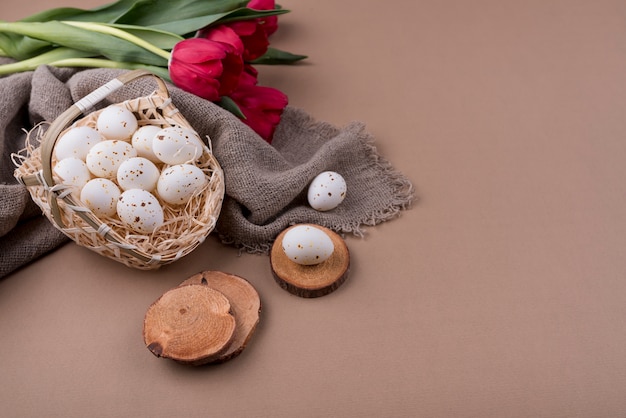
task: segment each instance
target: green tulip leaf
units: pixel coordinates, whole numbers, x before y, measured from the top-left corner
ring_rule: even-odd
[[[60,60],[83,58],[89,57],[90,53],[84,51],[80,51],[69,48],[59,47],[50,50],[37,56],[27,59],[8,64],[0,65],[0,75],[13,74],[11,73],[35,70],[39,65],[48,65]]]
[[[120,29],[149,43],[160,49],[171,50],[175,44],[183,40],[183,37],[173,33],[154,28],[137,26],[136,25],[114,24],[109,24],[105,26],[108,26],[119,29]]]
[[[275,65],[292,64],[307,58],[309,58],[305,55],[299,55],[277,49],[278,48],[269,47],[266,53],[262,56],[250,62],[251,64],[256,65]]]
[[[27,17],[20,20],[22,22],[42,22],[56,20],[70,20],[87,14],[88,11],[82,9],[74,8],[63,7],[61,8],[56,8],[47,10]]]
[[[148,0],[119,0],[119,1],[102,6],[87,10],[83,9],[63,7],[50,9],[30,16],[20,21],[27,22],[44,22],[56,20],[60,21],[65,20],[83,21],[107,23],[114,22],[123,16],[139,2],[144,3],[153,3]]]
[[[186,37],[190,37],[194,35],[196,31],[216,22],[228,14],[228,12],[222,13],[189,18],[189,19],[166,22],[161,24],[157,24],[151,27],[157,29],[167,31]]]
[[[219,23],[226,23],[243,20],[249,20],[258,18],[262,18],[270,16],[275,16],[288,13],[291,11],[279,7],[272,10],[258,10],[250,9],[245,7],[230,11],[221,19],[220,19]]]
[[[0,22],[0,32],[8,32],[46,41],[50,43],[92,53],[94,55],[101,55],[114,61],[129,62],[139,62],[150,65],[167,66],[168,60],[132,43],[113,36],[91,31],[54,21],[48,22]]]
[[[192,35],[198,30],[215,23],[222,23],[258,18],[287,13],[290,11],[286,10],[257,11],[245,8],[240,8],[226,12],[209,15],[194,17],[184,20],[171,21],[152,26],[156,28],[188,37]]]
[[[23,19],[19,22],[44,22],[70,20],[68,21],[100,22],[102,23],[113,22],[128,12],[128,11],[139,2],[144,3],[151,3],[151,0],[120,0],[113,3],[88,10],[68,7],[55,8],[40,12]],[[20,35],[12,34],[10,45],[6,46],[8,41],[0,39],[0,47],[5,48],[8,55],[16,59],[26,59],[39,55],[50,43],[30,38]]]
[[[0,30],[0,47],[3,51],[5,56],[8,56],[18,60],[27,59],[37,55],[50,49],[53,46],[48,42],[35,39],[12,33],[2,33]]]
[[[230,112],[239,118],[244,120],[247,119],[237,104],[230,97],[226,96],[222,96],[219,100],[214,102],[224,109]]]
[[[156,26],[165,23],[179,21],[183,21],[195,17],[223,13],[228,11],[245,5],[246,1],[236,0],[154,0],[149,2],[138,2],[122,16],[120,16],[114,23],[129,24],[141,26]],[[176,31],[169,31],[176,33]]]

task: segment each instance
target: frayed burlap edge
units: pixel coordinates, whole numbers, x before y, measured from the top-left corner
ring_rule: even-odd
[[[364,145],[368,155],[363,156],[366,167],[376,172],[384,179],[384,183],[391,189],[392,199],[383,207],[373,209],[344,222],[332,222],[325,218],[324,213],[320,213],[320,218],[315,223],[328,228],[338,233],[344,237],[348,235],[364,238],[369,228],[400,217],[402,212],[409,209],[419,200],[412,182],[400,171],[394,168],[392,163],[379,154],[374,137],[366,131],[364,122],[354,121],[345,126],[344,131],[354,132],[357,137]],[[218,226],[216,233],[223,244],[233,246],[239,249],[239,253],[259,254],[263,255],[268,254],[278,233],[271,239],[266,242],[252,244],[220,232]],[[317,120],[302,109],[289,107],[289,111],[297,117],[304,128],[323,132],[328,138],[336,135],[342,130],[326,122]],[[284,228],[297,223],[292,221],[286,223]]]

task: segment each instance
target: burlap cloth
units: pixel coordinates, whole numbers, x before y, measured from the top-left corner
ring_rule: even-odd
[[[353,123],[340,129],[326,123],[315,121],[304,111],[290,107],[285,110],[272,144],[268,144],[228,112],[214,104],[171,86],[170,91],[174,103],[202,137],[207,135],[211,138],[213,152],[224,170],[226,195],[215,232],[223,242],[253,252],[267,252],[277,234],[291,224],[307,222],[323,225],[341,233],[362,234],[364,225],[374,225],[394,217],[409,206],[414,196],[413,188],[410,182],[377,153],[371,137],[360,123]],[[66,242],[67,238],[52,225],[32,201],[27,190],[15,180],[11,154],[23,148],[27,130],[43,121],[52,121],[76,101],[120,74],[121,70],[95,69],[84,70],[51,68],[42,65],[36,71],[0,77],[0,278]],[[348,185],[347,197],[339,207],[330,212],[318,212],[308,206],[306,196],[308,184],[316,175],[325,170],[337,171],[343,175]],[[146,78],[123,87],[97,107],[146,95],[155,90],[155,84]]]

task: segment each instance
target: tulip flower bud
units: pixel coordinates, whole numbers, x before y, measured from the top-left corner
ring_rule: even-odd
[[[278,16],[269,16],[257,20],[262,27],[268,37],[276,31],[278,27]],[[250,0],[246,7],[257,10],[274,10],[276,7],[275,0]]]
[[[248,84],[240,84],[238,88],[229,97],[234,101],[245,116],[243,122],[250,127],[256,132],[266,141],[271,144],[275,130],[280,121],[284,109],[288,103],[288,97],[280,91],[274,88]]]
[[[219,42],[201,38],[190,38],[177,43],[173,49],[169,65],[169,73],[172,80],[177,86],[184,90],[211,101],[216,101],[222,96],[230,94],[237,86],[243,67],[243,60],[241,54],[241,50],[237,50],[233,45],[223,42]]]

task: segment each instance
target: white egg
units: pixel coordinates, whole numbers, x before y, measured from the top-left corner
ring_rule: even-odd
[[[157,184],[157,193],[162,200],[173,205],[181,205],[187,203],[193,194],[201,190],[207,184],[207,178],[203,171],[197,166],[190,164],[179,164],[167,168],[162,171]]]
[[[139,189],[132,189],[123,192],[118,199],[116,209],[120,220],[133,230],[142,234],[150,234],[163,224],[164,218],[163,210],[159,202],[155,196],[147,191]]]
[[[152,145],[153,144],[153,140],[156,135],[162,128],[156,125],[146,125],[141,127],[132,135],[131,144],[136,149],[138,156],[146,158],[155,163],[162,163],[154,153]]]
[[[311,207],[319,211],[327,211],[336,208],[345,198],[347,190],[347,186],[344,178],[338,173],[331,171],[325,171],[316,176],[312,181],[308,189],[308,201]]]
[[[160,130],[155,136],[152,143],[153,151],[159,160],[167,164],[174,165],[192,162],[198,159],[203,153],[204,144],[196,132],[191,129],[178,126],[172,126]]]
[[[111,217],[115,215],[116,213],[117,202],[121,194],[121,192],[117,185],[111,180],[102,178],[95,178],[86,183],[81,191],[80,198],[87,208],[89,208],[97,217],[106,216]]]
[[[88,126],[72,127],[64,133],[57,141],[54,148],[55,155],[58,161],[69,157],[74,157],[84,161],[88,152],[96,143],[100,142],[104,139],[97,130]]]
[[[98,131],[106,138],[110,140],[121,140],[130,141],[131,136],[138,129],[138,121],[132,112],[124,107],[116,105],[111,105],[101,111],[97,119],[96,126]]]
[[[122,162],[130,158],[137,156],[137,152],[128,142],[116,140],[105,140],[94,145],[89,151],[86,157],[86,162],[89,169],[95,176],[114,179],[117,175],[117,171]]]
[[[330,237],[322,230],[311,225],[297,225],[290,228],[285,234],[282,241],[282,248],[286,256],[295,263],[303,265],[314,265],[319,264],[327,260],[332,254],[334,250],[334,245]]]
[[[142,157],[132,157],[122,162],[117,171],[117,182],[123,190],[136,189],[142,189],[148,191],[153,191],[156,187],[158,179],[159,179],[160,171],[154,163],[147,159]]]
[[[61,179],[63,184],[82,188],[91,178],[91,174],[86,165],[85,162],[80,159],[73,157],[69,157],[61,160],[56,163],[53,170],[56,175]]]

